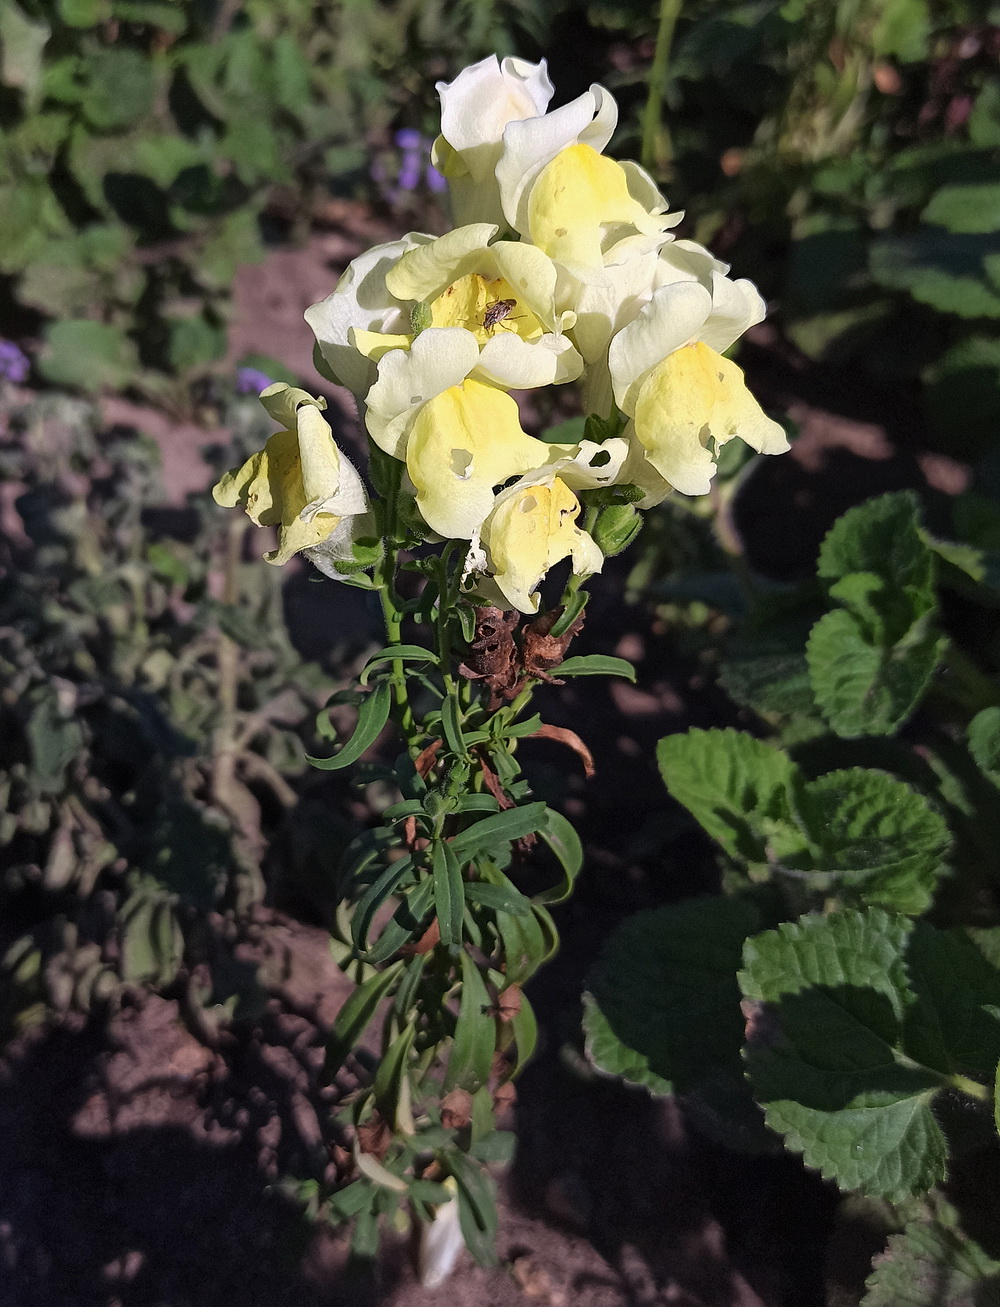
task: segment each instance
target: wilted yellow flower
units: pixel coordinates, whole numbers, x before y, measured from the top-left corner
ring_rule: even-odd
[[[278,382],[261,393],[261,401],[273,419],[283,427],[269,438],[263,450],[248,459],[241,467],[224,475],[212,491],[216,502],[225,507],[242,506],[256,525],[278,527],[278,548],[264,555],[266,561],[280,566],[301,550],[326,573],[336,576],[335,562],[352,558],[352,540],[374,531],[363,483],[355,468],[337,448],[328,424],[322,416],[327,401]]]

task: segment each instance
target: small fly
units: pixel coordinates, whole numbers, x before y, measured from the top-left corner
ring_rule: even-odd
[[[488,306],[483,316],[483,327],[488,332],[494,330],[498,324],[508,318],[517,305],[517,301],[513,299],[504,299],[496,301]]]

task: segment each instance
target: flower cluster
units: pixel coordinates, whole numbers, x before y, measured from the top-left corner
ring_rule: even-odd
[[[442,127],[431,157],[448,185],[456,228],[438,238],[415,232],[368,250],[353,262],[331,295],[305,311],[330,378],[353,392],[372,442],[406,467],[402,484],[431,536],[467,542],[466,585],[503,608],[537,611],[539,582],[554,564],[569,556],[577,577],[600,571],[605,551],[579,523],[582,491],[627,485],[640,508],[658,504],[672,489],[692,496],[708,492],[720,446],[736,435],[763,454],[787,449],[784,429],[765,415],[724,353],[766,310],[752,283],[727,277],[728,268],[697,243],[673,238],[677,222],[652,180],[636,163],[615,161],[602,153],[616,128],[618,106],[599,85],[555,111],[546,111],[553,91],[544,63],[489,57],[439,85]],[[370,528],[353,468],[338,456],[315,400],[270,388],[263,400],[288,429],[271,438],[279,443],[219,484],[220,502],[243,502],[255,521],[280,523],[281,545],[270,559],[278,563],[300,548],[314,558],[335,539],[342,558],[352,536]],[[552,444],[526,433],[514,393],[580,381],[585,412],[598,418],[578,444]]]

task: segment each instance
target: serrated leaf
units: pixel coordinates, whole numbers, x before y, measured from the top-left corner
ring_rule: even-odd
[[[783,632],[769,631],[766,637],[735,640],[728,643],[719,676],[719,682],[734,701],[759,713],[786,716],[816,713],[805,650],[808,627],[795,627]]]
[[[861,1307],[993,1307],[1000,1302],[1000,1264],[960,1230],[935,1221],[909,1223],[903,1232],[891,1235],[886,1250],[875,1259],[873,1272],[866,1282],[867,1292]]]
[[[968,727],[967,736],[969,749],[980,770],[1000,789],[1000,707],[989,707],[979,712]]]
[[[890,633],[893,640],[900,638],[916,618],[928,610],[932,600],[933,562],[932,555],[919,523],[918,501],[912,492],[896,492],[871,499],[847,511],[833,525],[823,540],[817,565],[818,576],[833,581],[858,573],[875,575],[885,582],[887,590],[883,618],[897,628]]]
[[[695,730],[665,737],[659,744],[657,754],[660,771],[669,793],[685,807],[730,856],[755,865],[769,862],[768,840],[776,832],[792,830],[789,787],[797,768],[783,751],[734,729]]]
[[[744,1027],[736,976],[746,937],[761,926],[758,910],[747,897],[697,899],[633,915],[614,931],[589,975],[583,1004],[587,1056],[600,1071],[649,1088],[654,1094],[689,1093],[707,1080],[722,1076],[741,1086],[744,1080],[740,1058]]]
[[[807,659],[815,701],[834,730],[845,738],[895,733],[921,701],[945,649],[946,641],[933,624],[912,628],[918,638],[889,647],[876,645],[857,616],[843,608],[824,615],[813,628],[807,646]]]
[[[328,758],[307,757],[307,761],[315,768],[326,771],[340,769],[354,763],[373,744],[388,721],[391,705],[391,688],[387,682],[380,682],[359,706],[358,720],[353,734],[338,753]]]
[[[939,877],[947,870],[946,859],[952,841],[946,822],[917,791],[889,774],[871,769],[853,768],[835,771],[795,787],[794,810],[811,845],[811,860],[798,862],[798,870],[814,870],[830,877],[830,888],[845,901],[886,907],[914,916],[928,909]]]
[[[933,1099],[960,1065],[965,1075],[975,1071],[965,1060],[972,1048],[978,1057],[999,1044],[998,1028],[980,1036],[978,1028],[992,1026],[981,1007],[1000,993],[1000,978],[966,938],[875,909],[807,916],[747,940],[739,979],[745,998],[770,1005],[762,1036],[749,1044],[747,1061],[752,1087],[769,1123],[806,1162],[842,1187],[895,1202],[930,1188],[945,1177],[947,1141],[930,1107]]]

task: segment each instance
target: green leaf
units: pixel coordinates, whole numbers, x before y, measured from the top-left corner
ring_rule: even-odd
[[[416,1025],[409,1025],[393,1040],[380,1062],[372,1087],[374,1099],[380,1112],[393,1130],[401,1128],[399,1106],[407,1097],[406,1081],[409,1055],[416,1032]]]
[[[381,650],[368,659],[358,678],[360,684],[367,685],[369,676],[376,667],[384,665],[393,661],[413,661],[426,662],[435,665],[439,665],[439,660],[436,654],[420,646],[412,645],[398,645],[385,648]]]
[[[465,883],[463,879],[461,866],[449,843],[439,840],[434,843],[432,857],[432,867],[434,900],[442,944],[448,948],[461,946],[465,898]]]
[[[917,300],[943,312],[966,318],[1000,318],[1000,291],[991,284],[989,259],[996,256],[996,241],[992,234],[953,234],[940,227],[919,227],[912,234],[883,236],[871,242],[869,257],[871,274],[877,283],[890,289],[907,291]]]
[[[58,7],[60,19],[69,27],[82,28],[94,27],[111,17],[112,8],[109,0],[59,0]]]
[[[731,857],[753,864],[767,864],[770,860],[769,844],[771,837],[788,831],[792,823],[788,789],[797,768],[783,751],[736,730],[692,730],[686,733],[668,736],[660,741],[657,754],[661,774],[670,794],[686,808]]]
[[[725,1080],[741,1087],[744,1075],[740,1057],[744,1028],[737,974],[745,938],[760,927],[759,911],[747,896],[698,898],[631,916],[614,931],[589,975],[584,1000],[584,1026],[587,1056],[600,1071],[649,1088],[654,1094],[690,1093],[713,1081]]]
[[[921,221],[943,227],[954,233],[988,233],[1000,231],[1000,183],[980,182],[945,186],[936,193],[921,215]]]
[[[360,952],[365,949],[368,936],[375,916],[382,904],[391,896],[407,877],[411,877],[414,873],[415,861],[411,854],[392,863],[382,871],[357,904],[351,926],[352,938],[356,949]]]
[[[933,578],[933,560],[919,523],[919,504],[914,492],[906,491],[883,495],[850,509],[835,522],[823,540],[817,566],[818,576],[833,581],[857,572],[874,574],[890,584],[900,597],[913,596],[919,598],[917,615],[927,609]],[[907,598],[903,613],[904,631],[913,620],[913,603]]]
[[[739,980],[746,999],[769,1004],[764,1036],[749,1044],[747,1062],[754,1094],[763,1107],[768,1125],[785,1136],[786,1145],[843,1188],[897,1202],[944,1179],[948,1145],[931,1109],[932,1098],[957,1075],[983,1074],[979,1063],[1000,1052],[1000,1025],[982,1010],[1000,996],[1000,977],[965,936],[873,909],[807,916],[747,940]]]
[[[510,1078],[515,1079],[532,1056],[537,1044],[538,1028],[537,1021],[532,1006],[523,992],[520,997],[520,1008],[510,1022],[516,1044],[517,1054]]]
[[[46,22],[31,18],[16,4],[9,3],[0,7],[0,83],[24,91],[26,104],[34,111],[37,107],[42,82],[44,62],[43,51],[51,36],[51,29]]]
[[[482,856],[489,856],[502,846],[539,830],[545,820],[546,806],[543,802],[533,802],[490,815],[456,835],[451,843],[455,855],[463,864]]]
[[[518,917],[526,918],[531,916],[532,910],[531,901],[511,885],[504,886],[480,882],[465,882],[465,898],[474,904]]]
[[[969,725],[967,734],[969,749],[977,765],[993,784],[1000,788],[1000,707],[989,707],[979,712]]]
[[[911,638],[889,647],[874,643],[858,617],[842,608],[824,615],[812,629],[806,650],[814,699],[837,734],[846,738],[895,733],[905,722],[922,700],[946,647],[946,640],[932,623],[914,624]]]
[[[204,314],[180,319],[170,322],[167,352],[171,368],[179,372],[202,368],[224,356],[227,345],[227,332],[224,324],[211,321]]]
[[[360,705],[357,723],[353,734],[338,753],[328,758],[307,757],[307,761],[313,766],[324,771],[337,770],[352,764],[375,742],[388,720],[391,706],[391,688],[387,682],[380,682]]]
[[[441,722],[448,748],[457,758],[464,759],[469,757],[467,743],[463,734],[462,723],[462,710],[455,695],[447,695],[442,702],[441,709]]]
[[[433,885],[431,877],[426,877],[406,891],[391,918],[381,932],[376,942],[359,956],[370,965],[380,964],[394,956],[404,944],[423,931],[425,921],[432,907],[433,897]]]
[[[956,1226],[933,1220],[909,1222],[903,1231],[890,1236],[886,1250],[875,1259],[872,1273],[866,1282],[867,1292],[861,1307],[987,1307],[1000,1301],[1000,1264]]]
[[[453,1043],[443,1084],[444,1093],[458,1086],[473,1094],[488,1081],[496,1042],[496,1026],[490,1011],[492,1003],[479,968],[467,952],[461,952],[462,983],[460,1003]]]
[[[84,746],[85,735],[80,720],[61,708],[56,690],[46,688],[33,707],[26,723],[25,731],[31,754],[31,766],[35,783],[46,793],[56,792],[62,788],[65,770],[79,755]]]
[[[104,48],[95,48],[81,59],[81,73],[88,86],[82,101],[84,112],[90,124],[99,131],[121,129],[140,119],[152,108],[156,87],[152,61],[135,50],[120,46]]]
[[[866,903],[917,916],[929,907],[939,878],[948,870],[946,860],[952,840],[944,817],[932,809],[924,797],[902,781],[878,770],[854,768],[832,772],[796,788],[793,809],[811,845],[811,860],[801,859],[795,864],[802,871],[813,869],[829,879],[826,886],[848,903]]]
[[[495,1243],[497,1227],[497,1200],[496,1185],[488,1171],[463,1153],[450,1150],[443,1159],[457,1182],[460,1227],[466,1246],[479,1265],[489,1267],[496,1264]]]
[[[565,676],[585,676],[598,675],[621,676],[635,683],[636,677],[634,666],[624,659],[608,655],[592,654],[570,657],[551,669],[552,674],[561,678]]]
[[[398,962],[369,978],[350,995],[339,1012],[327,1043],[324,1074],[330,1080],[336,1075],[350,1052],[359,1042],[362,1034],[374,1017],[382,1001],[387,997],[399,979],[404,963]]]
[[[571,894],[576,878],[583,866],[583,850],[579,836],[570,821],[552,808],[546,808],[543,821],[537,828],[538,833],[556,856],[562,866],[564,875],[561,882],[551,889],[543,891],[536,896],[538,902],[547,903],[563,902]]]
[[[123,387],[138,368],[137,354],[134,346],[121,328],[94,321],[79,319],[55,322],[45,329],[45,344],[38,363],[39,369],[47,379],[55,384],[92,392]]]
[[[791,627],[784,631],[769,631],[766,637],[740,639],[728,642],[719,676],[720,683],[734,701],[761,714],[777,714],[784,717],[817,714],[805,654],[808,628]]]

